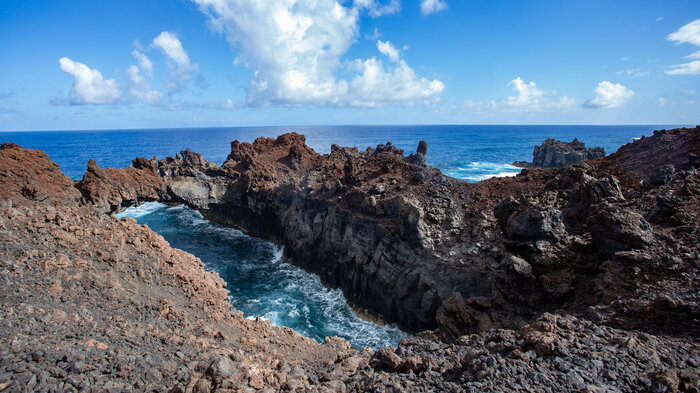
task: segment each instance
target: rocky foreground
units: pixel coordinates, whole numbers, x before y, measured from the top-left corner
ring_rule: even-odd
[[[698,215],[700,211],[700,130],[684,129],[663,132],[626,146],[612,156],[568,167],[524,172],[517,177],[470,184],[451,179],[425,164],[427,145],[408,156],[389,144],[364,151],[334,146],[331,155],[321,156],[306,146],[302,136],[290,133],[275,140],[262,138],[251,144],[234,142],[228,160],[220,167],[189,151],[159,161],[139,159],[128,169],[102,169],[92,160],[82,181],[74,185],[44,153],[5,142],[0,156],[0,392],[39,391],[193,391],[387,391],[479,391],[700,392],[700,301]],[[322,346],[287,329],[245,319],[228,304],[225,283],[192,255],[171,248],[163,238],[129,219],[118,220],[106,214],[146,200],[189,204],[213,220],[283,243],[287,259],[319,274],[328,285],[341,287],[350,301],[411,331],[432,329],[393,348],[357,351],[340,339],[328,339]]]

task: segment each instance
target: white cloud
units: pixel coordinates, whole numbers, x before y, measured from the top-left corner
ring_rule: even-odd
[[[557,92],[542,90],[537,88],[535,82],[526,83],[519,77],[508,83],[518,95],[513,96],[509,96],[505,102],[505,108],[518,111],[539,112],[555,109],[567,109],[573,107],[574,103],[573,99],[566,97],[562,97],[558,100],[552,98]]]
[[[587,101],[584,105],[584,107],[591,108],[613,108],[622,106],[635,95],[634,91],[628,89],[624,86],[618,83],[614,84],[608,81],[601,81],[594,91],[596,94],[595,98]]]
[[[398,62],[399,60],[400,52],[388,41],[377,41],[377,47],[380,52],[384,55],[388,57],[394,62]]]
[[[685,25],[675,32],[668,35],[667,40],[674,41],[678,44],[689,43],[696,46],[700,46],[700,19],[697,19]]]
[[[442,82],[419,77],[403,60],[399,60],[396,67],[388,70],[384,68],[382,61],[373,57],[366,60],[356,60],[355,68],[361,71],[348,85],[348,95],[342,99],[341,104],[360,107],[375,107],[397,103],[418,101],[435,102],[438,94],[445,88]]]
[[[375,26],[372,33],[370,34],[365,34],[365,39],[372,41],[376,40],[381,37],[381,33],[377,27]]]
[[[665,18],[661,16],[659,17],[658,17],[654,20],[659,21],[661,21]]]
[[[185,68],[190,66],[190,61],[189,57],[183,48],[180,41],[175,34],[165,31],[159,34],[153,41],[154,45],[159,48],[172,60],[181,68]]]
[[[167,86],[170,91],[178,91],[183,89],[186,82],[192,78],[191,73],[199,73],[199,65],[191,63],[190,59],[183,47],[181,42],[174,33],[163,31],[153,41],[153,45],[159,48],[165,54],[168,59],[169,78]]]
[[[628,76],[631,78],[636,78],[643,77],[649,75],[650,71],[644,71],[639,68],[632,68],[634,69],[622,70],[617,73],[618,75],[623,74]]]
[[[668,104],[668,100],[666,98],[662,97],[658,97],[655,103],[660,106],[664,106]]]
[[[442,0],[421,0],[420,9],[421,9],[421,13],[425,16],[447,9],[447,4]]]
[[[366,10],[370,16],[375,17],[397,13],[401,10],[401,5],[399,0],[389,0],[386,4],[382,4],[376,0],[354,0],[354,8],[361,10]]]
[[[150,84],[141,74],[139,67],[135,65],[132,65],[126,70],[130,80],[129,93],[138,100],[153,104],[158,103],[162,98],[162,93],[156,89],[151,89]]]
[[[134,50],[133,52],[132,50],[132,55],[136,58],[139,64],[140,69],[145,73],[151,75],[152,75],[153,65],[150,59],[143,53],[138,50]]]
[[[556,96],[556,92],[538,89],[534,81],[527,83],[518,77],[507,84],[518,94],[508,97],[502,101],[494,101],[482,102],[471,100],[467,100],[456,108],[466,109],[474,113],[501,112],[534,112],[557,111],[565,111],[575,107],[575,100],[566,96],[558,98]]]
[[[252,106],[281,105],[302,105],[375,106],[393,103],[433,100],[442,92],[444,85],[439,81],[420,77],[403,61],[397,57],[390,65],[385,66],[382,61],[375,58],[359,59],[349,62],[349,70],[356,73],[346,79],[335,76],[344,66],[342,58],[356,41],[359,28],[359,13],[367,11],[371,14],[376,1],[356,1],[352,7],[343,6],[335,0],[270,0],[263,3],[257,0],[195,0],[201,11],[208,16],[211,28],[225,34],[240,59],[240,64],[246,64],[252,74],[247,91],[247,103]],[[389,1],[384,7],[391,6],[394,2]]]
[[[138,100],[152,104],[156,104],[160,102],[163,96],[162,92],[156,89],[151,89],[150,82],[141,74],[142,70],[151,79],[153,75],[153,65],[149,58],[143,53],[138,50],[134,50],[132,54],[137,60],[140,65],[131,65],[127,70],[127,74],[129,77],[128,93]]]
[[[676,45],[687,43],[697,46],[700,46],[700,19],[697,19],[685,25],[675,32],[668,35],[667,40],[676,42]],[[687,63],[669,66],[665,73],[669,75],[700,75],[700,60],[697,60]],[[685,57],[689,59],[700,59],[700,50]]]
[[[700,60],[696,60],[688,63],[670,66],[668,70],[665,71],[666,74],[671,75],[700,75]]]
[[[112,104],[117,102],[121,98],[121,93],[119,85],[115,79],[109,79],[105,80],[100,72],[96,69],[92,69],[82,63],[73,61],[66,57],[59,58],[59,65],[62,71],[71,75],[74,79],[73,85],[70,93],[68,103],[76,105],[87,104]],[[62,102],[62,100],[58,99],[52,102]]]

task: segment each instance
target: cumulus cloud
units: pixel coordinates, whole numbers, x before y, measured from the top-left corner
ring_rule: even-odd
[[[618,83],[614,84],[609,81],[601,81],[594,90],[596,94],[595,98],[587,101],[584,105],[584,107],[591,108],[613,108],[622,106],[634,96],[635,92]]]
[[[447,9],[447,4],[442,0],[421,0],[420,9],[421,9],[421,13],[425,16]]]
[[[508,83],[518,95],[513,96],[509,96],[506,102],[506,107],[512,109],[533,112],[539,112],[554,109],[566,109],[571,108],[574,104],[574,100],[565,96],[557,100],[552,98],[557,92],[551,91],[541,90],[537,88],[535,82],[525,83],[521,78],[517,78]]]
[[[494,101],[482,102],[471,100],[467,100],[457,107],[476,113],[499,112],[534,112],[557,111],[565,111],[575,106],[575,100],[565,96],[557,98],[555,91],[551,91],[539,89],[533,81],[527,83],[519,77],[508,83],[516,94],[501,101]]]
[[[187,53],[184,49],[181,42],[174,33],[163,31],[153,41],[153,45],[161,50],[168,59],[169,78],[167,88],[172,91],[178,91],[182,90],[187,82],[192,78],[192,74],[199,74],[200,69],[198,64],[192,64]],[[201,80],[201,73],[199,77]]]
[[[700,19],[697,19],[685,25],[673,33],[672,33],[667,36],[667,40],[676,42],[676,45],[687,43],[697,46],[700,46]],[[686,63],[669,66],[665,73],[669,75],[700,75],[700,60],[697,60]],[[699,50],[685,57],[689,59],[700,59],[700,51]]]
[[[101,73],[96,69],[92,69],[82,63],[74,61],[66,57],[59,58],[59,65],[62,71],[70,75],[74,78],[73,85],[67,101],[60,99],[51,100],[53,104],[64,103],[75,105],[90,104],[114,104],[121,98],[121,91],[118,82],[114,79],[104,79]]]
[[[359,59],[345,63],[342,59],[358,36],[360,13],[391,6],[394,1],[382,4],[375,1],[359,0],[346,7],[335,0],[270,0],[263,3],[256,0],[194,0],[208,17],[211,28],[224,34],[236,52],[240,64],[247,65],[252,75],[246,93],[248,106],[280,105],[300,105],[375,106],[402,102],[434,100],[444,89],[442,82],[418,76],[400,57],[397,49],[395,57],[386,43],[381,46],[391,62],[388,66],[377,58]],[[344,78],[336,76],[344,68],[355,75]],[[381,12],[386,14],[391,7]]]
[[[421,100],[428,102],[435,102],[439,93],[444,89],[443,83],[437,80],[430,80],[420,77],[402,60],[398,60],[397,66],[392,69],[386,69],[381,61],[373,57],[364,61],[356,60],[355,67],[361,72],[350,83],[348,87],[348,93],[341,101],[343,105],[362,107],[376,107],[395,103],[410,102]]]

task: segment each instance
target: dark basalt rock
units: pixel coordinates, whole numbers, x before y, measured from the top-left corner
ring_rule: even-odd
[[[285,247],[285,259],[319,275],[324,284],[342,289],[349,301],[410,331],[432,329],[444,340],[453,341],[462,335],[497,327],[515,327],[541,312],[555,310],[583,313],[595,306],[599,322],[668,334],[700,332],[696,322],[700,311],[674,316],[663,310],[654,321],[643,317],[655,295],[690,290],[693,279],[681,278],[682,273],[697,277],[695,264],[700,208],[700,190],[697,171],[700,134],[695,130],[683,129],[663,132],[621,148],[617,153],[599,160],[539,171],[526,171],[515,177],[468,183],[447,177],[425,163],[426,144],[420,143],[417,151],[407,157],[391,143],[361,150],[333,145],[329,155],[321,155],[306,146],[304,136],[289,133],[276,139],[259,138],[253,143],[232,142],[229,158],[219,167],[190,152],[158,161],[158,170],[164,185],[156,196],[167,203],[186,203],[219,224],[238,227],[252,234],[271,239]],[[642,181],[655,174],[660,154],[676,173],[663,184]],[[612,300],[639,297],[641,291],[650,297],[622,306]],[[592,151],[576,141],[572,143],[579,157]],[[664,263],[670,248],[683,256]],[[661,315],[667,315],[674,323],[661,322]],[[153,174],[147,167],[139,175]]]
[[[525,168],[550,168],[574,164],[582,161],[600,158],[605,156],[605,152],[603,148],[599,147],[591,148],[586,148],[584,143],[575,139],[571,142],[565,142],[547,138],[542,144],[534,147],[533,155],[533,159],[531,163],[520,161],[514,162],[513,165]]]
[[[231,159],[222,167],[181,156],[160,161],[156,173],[150,165],[156,160],[138,159],[130,169],[99,168],[93,161],[83,181],[73,184],[43,152],[16,147],[0,149],[0,317],[0,391],[82,391],[229,392],[234,391],[359,392],[486,391],[697,392],[700,385],[699,303],[697,294],[700,191],[697,160],[689,159],[687,151],[698,151],[699,135],[678,129],[661,135],[664,148],[685,149],[685,154],[666,154],[677,170],[671,180],[658,187],[642,182],[656,169],[638,165],[658,156],[655,139],[623,148],[610,158],[560,169],[536,171],[513,178],[467,184],[443,177],[436,169],[410,164],[391,151],[375,154],[339,148],[325,157],[294,143],[295,169],[288,164],[292,147],[264,140],[232,149],[246,164]],[[216,219],[261,231],[287,246],[289,260],[298,263],[312,257],[307,267],[319,272],[326,283],[337,283],[355,302],[367,298],[400,322],[428,316],[435,305],[438,330],[403,340],[394,348],[354,350],[344,339],[329,337],[321,345],[288,329],[248,319],[230,307],[224,282],[195,256],[173,248],[160,236],[131,218],[118,220],[98,212],[106,200],[84,198],[132,192],[141,198],[159,180],[157,199],[176,203],[186,201]],[[357,185],[337,185],[349,160]],[[657,205],[661,206],[651,223],[644,224],[641,214]],[[520,229],[508,233],[508,227],[516,221]],[[206,184],[210,193],[193,192]],[[452,343],[433,341],[437,336]]]

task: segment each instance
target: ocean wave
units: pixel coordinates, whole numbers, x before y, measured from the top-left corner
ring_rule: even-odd
[[[451,177],[471,182],[476,182],[488,179],[494,177],[503,177],[514,176],[521,172],[521,168],[509,164],[474,161],[476,162],[461,163],[463,164],[444,169],[445,174]]]
[[[147,202],[140,205],[131,207],[121,212],[116,215],[117,218],[130,217],[136,219],[153,213],[162,209],[166,208],[167,206],[161,203],[157,202]]]

